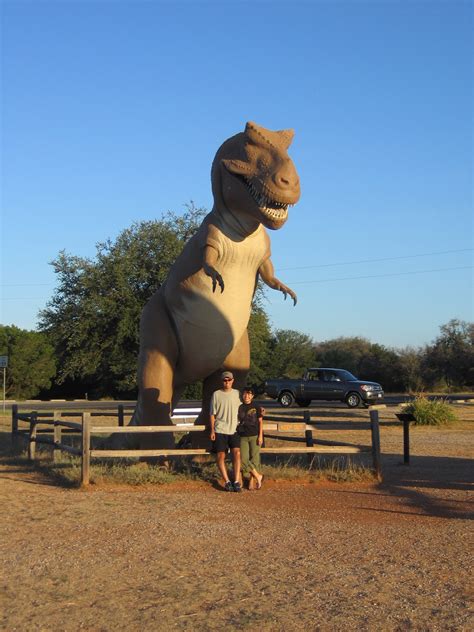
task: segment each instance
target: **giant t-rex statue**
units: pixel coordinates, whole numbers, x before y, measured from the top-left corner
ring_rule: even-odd
[[[151,298],[143,310],[140,329],[139,380],[139,395],[132,425],[170,425],[170,413],[180,397],[185,386],[198,380],[203,380],[202,412],[198,422],[208,424],[210,396],[221,384],[221,371],[231,370],[235,376],[234,388],[244,386],[250,363],[250,353],[247,329],[255,287],[259,276],[269,287],[290,295],[296,305],[296,294],[274,276],[274,269],[270,257],[270,239],[264,227],[277,230],[287,221],[288,207],[299,201],[300,189],[298,174],[287,152],[294,134],[293,130],[271,131],[248,121],[245,131],[228,139],[218,150],[212,165],[211,175],[214,205],[171,268],[167,280]],[[173,447],[173,435],[160,433],[159,447]]]

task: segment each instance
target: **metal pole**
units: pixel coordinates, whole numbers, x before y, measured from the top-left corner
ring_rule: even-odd
[[[6,367],[4,367],[3,372],[3,413],[5,413],[5,402],[6,384]]]
[[[403,423],[403,436],[404,458],[404,463],[409,465],[410,461],[410,439],[409,435],[410,427],[410,421],[404,416]]]

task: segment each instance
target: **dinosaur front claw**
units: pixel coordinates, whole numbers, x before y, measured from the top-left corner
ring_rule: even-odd
[[[215,274],[212,275],[212,279],[213,291],[214,293],[216,290],[218,284],[219,286],[222,294],[224,290],[224,282],[222,276],[216,271],[215,270]]]
[[[297,301],[297,297],[295,293],[288,287],[282,284],[281,284],[279,290],[283,293],[285,301],[287,299],[287,295],[291,295],[290,296],[293,301],[294,306],[296,305]]]

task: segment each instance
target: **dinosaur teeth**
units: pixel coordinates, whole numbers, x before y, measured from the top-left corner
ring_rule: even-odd
[[[247,186],[252,197],[262,212],[268,217],[272,219],[277,219],[277,220],[286,218],[289,205],[285,203],[279,202],[273,200],[262,192],[257,190],[253,183],[247,179]]]

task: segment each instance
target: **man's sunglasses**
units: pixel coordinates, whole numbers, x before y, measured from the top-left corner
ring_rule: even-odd
[[[233,378],[225,378],[224,377],[223,382],[226,382],[233,381]]]

